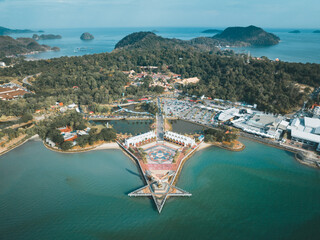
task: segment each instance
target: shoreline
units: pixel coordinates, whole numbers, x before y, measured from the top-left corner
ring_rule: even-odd
[[[18,147],[22,146],[24,144],[30,140],[34,140],[38,138],[40,139],[38,134],[32,136],[31,137],[26,139],[22,139],[21,142],[19,142],[10,147],[8,147],[10,148],[2,152],[0,152],[0,156],[2,156]]]
[[[278,148],[278,149],[294,153],[294,158],[297,162],[306,166],[318,169],[320,168],[320,159],[318,162],[314,159],[310,159],[304,155],[297,158],[297,154],[304,152],[297,149],[293,149],[286,146],[280,145],[276,145],[276,143],[270,142],[266,140],[262,139],[258,139],[253,136],[247,136],[248,134],[241,132],[240,137],[244,138],[250,141],[256,142],[272,147]],[[92,151],[97,150],[110,150],[115,149],[121,150],[120,146],[116,142],[104,143],[100,145],[85,149],[81,149],[70,151],[65,151],[48,146],[44,141],[43,144],[49,150],[61,153],[80,153]],[[212,146],[218,147],[226,150],[231,151],[238,152],[244,150],[246,146],[243,144],[243,148],[234,150],[227,147],[221,146],[220,144],[208,143],[202,142],[199,146],[195,152],[205,149]],[[10,148],[0,153],[0,156],[2,156],[20,146],[21,146],[30,140],[34,140],[36,139],[41,140],[37,134],[30,137],[31,138],[24,139],[16,144]]]
[[[179,178],[185,163],[197,152],[207,148],[210,147],[214,146],[215,147],[219,147],[225,150],[236,152],[237,152],[241,151],[245,149],[245,145],[243,144],[244,147],[239,150],[233,150],[226,147],[221,147],[223,146],[216,145],[212,143],[201,142],[195,151],[192,152],[189,156],[185,157],[181,163],[181,166],[180,166],[175,178],[172,184],[175,185],[177,184]]]
[[[55,152],[63,153],[67,154],[80,153],[88,152],[98,150],[105,150],[116,149],[120,149],[119,145],[115,142],[103,143],[97,146],[94,146],[90,148],[67,151],[64,151],[60,149],[54,148],[48,145],[43,141],[43,145],[48,149]]]
[[[297,157],[298,154],[302,154],[303,155],[304,151],[299,149],[294,148],[290,148],[290,147],[278,144],[271,142],[267,142],[262,139],[259,139],[253,136],[248,136],[248,134],[243,132],[239,135],[242,137],[250,141],[257,142],[261,144],[267,145],[267,146],[280,149],[281,150],[290,152],[294,154],[294,156],[293,158],[299,163],[306,166],[318,169],[320,168],[320,166],[317,166],[317,164],[315,160],[311,159],[309,159],[306,157],[304,155],[302,159],[301,159]]]

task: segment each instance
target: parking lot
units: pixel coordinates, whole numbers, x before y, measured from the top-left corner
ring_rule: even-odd
[[[162,103],[163,103],[164,114],[168,117],[176,117],[182,119],[187,120],[201,124],[212,126],[216,124],[214,119],[218,111],[216,111],[212,108],[206,106],[200,103],[179,100],[169,99],[164,99]]]

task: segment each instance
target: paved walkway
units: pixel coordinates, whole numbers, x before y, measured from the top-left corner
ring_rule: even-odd
[[[160,98],[158,98],[158,107],[159,111],[157,115],[157,128],[156,126],[157,132],[157,137],[158,141],[163,141],[164,139],[164,120],[161,108]]]

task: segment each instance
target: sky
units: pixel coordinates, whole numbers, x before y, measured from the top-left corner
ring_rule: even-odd
[[[255,25],[260,27],[271,28],[320,28],[320,0],[274,0],[0,0],[0,26],[12,28],[26,28],[30,29],[51,28],[71,28],[94,27],[219,27]]]

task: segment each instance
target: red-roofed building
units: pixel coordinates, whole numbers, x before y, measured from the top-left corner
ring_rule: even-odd
[[[62,133],[64,133],[71,132],[71,128],[68,126],[60,128],[57,129]]]
[[[66,136],[64,139],[65,142],[70,141],[75,141],[73,140],[77,139],[78,136],[76,135],[69,135],[71,136]]]

